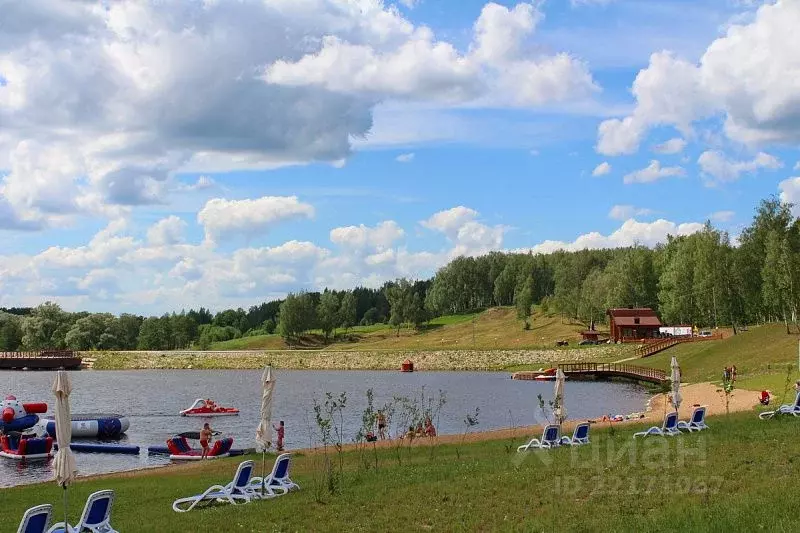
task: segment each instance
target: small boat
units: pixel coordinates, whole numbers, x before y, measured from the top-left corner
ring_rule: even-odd
[[[198,399],[188,408],[183,410],[178,413],[182,416],[208,417],[219,416],[232,416],[239,415],[239,409],[235,408],[218,406],[209,400]]]
[[[556,375],[557,369],[555,368],[551,368],[546,370],[541,374],[535,377],[534,380],[541,381],[553,381],[556,379]]]
[[[167,447],[170,453],[169,457],[173,460],[202,460],[202,449],[192,449],[187,440],[187,437],[183,434],[173,437],[166,441]],[[208,454],[205,459],[215,459],[229,456],[233,442],[233,438],[227,437],[215,441]]]
[[[414,372],[414,366],[413,362],[409,359],[407,359],[402,363],[401,368],[401,372]]]
[[[52,456],[53,440],[51,437],[38,437],[34,435],[25,435],[14,432],[13,433],[0,436],[0,456],[11,459],[18,460],[25,460],[48,459]]]

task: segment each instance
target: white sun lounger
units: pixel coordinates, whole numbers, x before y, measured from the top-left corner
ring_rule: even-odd
[[[275,491],[279,491],[281,495],[285,494],[292,490],[299,490],[299,485],[292,481],[289,476],[292,456],[290,453],[284,453],[277,457],[271,473],[264,478],[258,477],[252,478],[250,482],[250,488],[256,492],[262,498],[270,498],[276,496]]]
[[[705,422],[706,406],[703,406],[695,408],[689,421],[678,421],[676,427],[679,429],[684,429],[690,432],[696,431],[700,431],[705,429],[709,429],[709,427]]]
[[[533,438],[526,444],[518,447],[517,452],[526,451],[532,449],[536,449],[551,448],[559,446],[561,442],[560,433],[560,429],[558,425],[553,424],[545,426],[541,439]]]
[[[50,523],[53,506],[49,504],[43,504],[29,509],[25,512],[18,528],[17,533],[45,533]]]
[[[666,415],[662,427],[652,427],[643,432],[638,432],[633,435],[633,438],[640,437],[645,437],[651,435],[668,436],[681,435],[680,431],[677,428],[678,414],[677,412],[673,412]]]
[[[568,436],[563,436],[561,439],[561,444],[575,446],[589,444],[589,435],[590,423],[581,423],[575,427],[572,437]]]
[[[796,416],[800,416],[800,392],[798,392],[795,401],[793,405],[781,405],[777,410],[764,412],[759,415],[760,419],[766,419],[771,418],[777,414],[788,414]]]
[[[62,522],[54,524],[48,531],[48,533],[82,533],[86,531],[93,533],[120,533],[110,525],[111,514],[114,497],[114,490],[102,490],[89,495],[81,517],[78,523],[74,526],[66,525]]]
[[[181,498],[174,501],[172,509],[176,512],[187,512],[193,509],[199,504],[215,502],[235,504],[248,503],[252,500],[261,497],[254,490],[250,484],[254,465],[252,460],[240,462],[232,482],[225,485],[213,485],[201,494],[189,497]]]

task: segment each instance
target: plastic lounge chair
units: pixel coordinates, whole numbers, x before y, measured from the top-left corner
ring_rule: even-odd
[[[199,504],[215,502],[236,504],[243,503],[248,503],[257,496],[250,485],[254,464],[252,460],[240,462],[232,482],[226,485],[213,485],[201,494],[189,497],[181,498],[174,501],[172,507],[175,512],[187,512],[193,509]]]
[[[643,432],[638,432],[633,435],[633,439],[640,436],[645,437],[650,435],[669,436],[679,435],[681,433],[677,428],[678,414],[677,412],[673,412],[666,415],[662,427],[652,427]]]
[[[798,392],[795,401],[793,405],[781,405],[777,410],[764,412],[759,414],[759,418],[764,419],[771,418],[777,414],[790,414],[796,416],[800,416],[800,392]]]
[[[560,433],[560,429],[558,425],[553,424],[545,426],[541,439],[533,438],[526,444],[518,447],[517,451],[519,452],[534,449],[551,448],[559,446],[561,442]]]
[[[251,488],[259,492],[261,498],[270,498],[276,496],[275,491],[280,491],[280,495],[285,494],[292,490],[298,490],[301,488],[289,478],[289,474],[292,456],[290,453],[284,453],[277,457],[271,473],[266,478],[254,477],[250,483]]]
[[[705,422],[706,406],[703,406],[694,408],[690,421],[678,421],[676,426],[679,430],[684,429],[690,432],[695,431],[700,431],[705,429],[709,429],[709,427]]]
[[[114,496],[114,490],[103,490],[91,494],[88,498],[79,522],[74,526],[66,525],[62,522],[56,524],[48,530],[48,533],[82,533],[86,532],[95,533],[118,533],[110,524],[110,520]]]
[[[561,444],[575,446],[589,444],[589,435],[590,423],[581,423],[575,427],[572,437],[568,436],[563,436],[561,439]]]
[[[18,528],[17,533],[45,533],[49,525],[52,511],[52,505],[48,504],[44,504],[30,508],[25,512]]]

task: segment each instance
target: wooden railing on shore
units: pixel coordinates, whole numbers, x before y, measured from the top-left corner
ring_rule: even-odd
[[[659,382],[667,379],[667,375],[665,371],[648,367],[644,367],[619,363],[602,363],[585,362],[581,363],[565,363],[557,365],[567,375],[577,373],[601,375],[614,375],[637,378],[640,378],[647,381]]]
[[[0,352],[0,358],[12,359],[24,358],[28,359],[37,358],[74,358],[79,356],[76,351],[68,350],[43,350],[39,351],[34,351]]]
[[[40,351],[12,352],[0,352],[0,370],[48,370],[69,369],[80,369],[82,362],[82,358],[78,353],[70,350],[42,350]]]
[[[634,353],[635,357],[643,358],[651,356],[678,344],[690,342],[699,342],[717,340],[723,339],[723,335],[720,333],[709,336],[701,337],[700,336],[682,337],[672,337],[664,339],[641,339],[642,345],[637,348]]]
[[[643,358],[653,355],[682,342],[680,339],[674,338],[668,338],[666,339],[661,339],[657,342],[652,342],[646,343],[636,348],[634,354],[636,357]]]
[[[667,373],[658,369],[618,363],[604,363],[585,362],[581,363],[565,363],[557,365],[569,379],[578,379],[582,377],[590,379],[599,378],[610,378],[614,377],[654,383],[661,383],[667,379]],[[539,376],[546,375],[545,371],[521,371],[513,374],[511,379],[522,380],[536,380]],[[552,379],[551,373],[548,379]]]

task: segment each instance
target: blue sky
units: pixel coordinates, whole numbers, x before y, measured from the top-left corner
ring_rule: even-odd
[[[296,290],[378,284],[398,276],[427,277],[453,257],[497,250],[550,250],[660,243],[669,234],[691,233],[708,219],[734,236],[748,223],[759,199],[775,194],[790,202],[800,198],[800,80],[800,62],[791,51],[800,17],[798,2],[584,0],[533,2],[383,2],[376,0],[247,1],[239,3],[117,2],[100,9],[87,4],[33,1],[13,10],[0,0],[16,31],[0,37],[0,232],[0,306],[32,305],[50,298],[70,309],[152,313],[194,306],[246,306]]]

